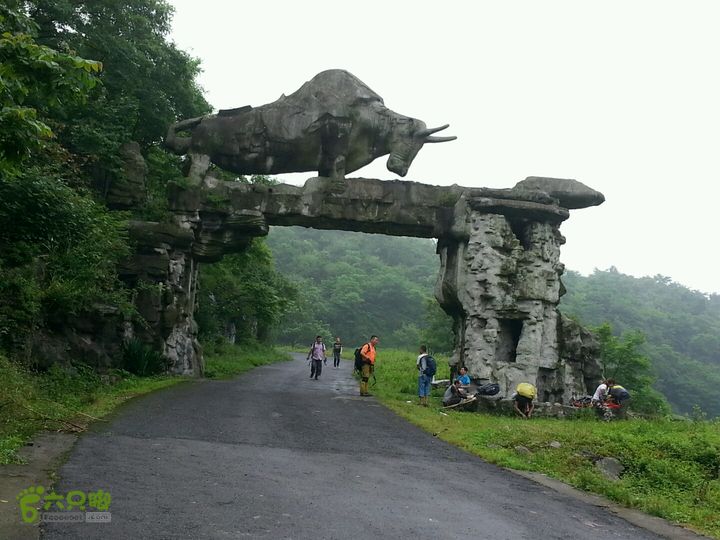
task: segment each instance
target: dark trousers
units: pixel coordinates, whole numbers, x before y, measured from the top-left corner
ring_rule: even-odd
[[[334,367],[338,367],[340,364],[340,353],[336,351],[334,351],[334,364],[333,362]]]
[[[322,370],[322,365],[323,361],[320,359],[311,359],[311,372],[310,377],[313,378],[313,376],[316,380],[321,374]]]

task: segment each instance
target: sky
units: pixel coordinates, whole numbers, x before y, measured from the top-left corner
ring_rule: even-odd
[[[457,141],[424,146],[404,179],[438,185],[509,188],[528,176],[573,178],[603,193],[607,201],[600,206],[573,211],[560,230],[567,239],[560,256],[567,269],[586,274],[613,266],[623,273],[640,277],[660,274],[690,288],[707,293],[720,293],[717,217],[720,191],[720,74],[718,67],[720,4],[717,0],[670,1],[658,0],[502,0],[386,1],[263,0],[238,2],[229,0],[168,0],[176,7],[171,40],[200,61],[204,70],[198,80],[215,109],[262,105],[292,92],[321,71],[333,68],[347,69],[380,95],[391,110],[436,126],[449,123],[451,127],[438,135],[457,135]],[[399,178],[385,168],[386,157],[348,175],[389,179]],[[299,185],[313,174],[279,175],[280,180]]]

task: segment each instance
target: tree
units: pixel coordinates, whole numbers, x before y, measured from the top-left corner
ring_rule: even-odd
[[[268,238],[279,271],[298,284],[301,294],[294,314],[285,318],[277,333],[280,342],[295,342],[298,338],[299,328],[306,332],[302,342],[319,333],[330,337],[339,335],[345,344],[362,344],[373,334],[381,334],[383,346],[417,348],[425,322],[426,302],[431,296],[439,265],[433,242],[427,239],[403,238],[339,231],[319,231],[300,228],[273,227]]]
[[[633,398],[630,404],[632,409],[649,414],[667,414],[670,410],[669,405],[663,396],[651,388],[654,378],[651,374],[651,365],[648,357],[639,352],[639,348],[646,340],[640,332],[630,332],[618,338],[613,335],[611,326],[606,323],[595,329],[600,342],[605,377],[615,379],[618,383],[630,390]]]
[[[168,126],[180,116],[191,116],[208,112],[210,108],[195,81],[200,63],[168,41],[173,9],[165,0],[113,0],[91,1],[61,0],[30,0],[23,3],[41,29],[42,42],[54,48],[65,42],[79,53],[97,58],[105,67],[102,77],[104,91],[98,108],[110,108],[127,113],[120,122],[128,140],[135,140],[146,146],[159,140],[165,133]],[[95,106],[90,116],[95,116],[99,109]]]
[[[36,40],[38,26],[23,13],[15,1],[0,6],[0,174],[5,175],[17,170],[18,165],[33,153],[41,149],[54,135],[49,118],[66,106],[85,102],[90,91],[97,83],[97,74],[101,69],[101,63],[38,44]]]
[[[67,160],[75,166],[77,173],[68,179],[69,184],[92,187],[101,195],[107,192],[109,185],[122,174],[120,148],[127,141],[137,141],[145,154],[162,140],[168,126],[180,117],[192,117],[207,113],[211,110],[195,80],[200,69],[198,61],[179,49],[167,39],[173,10],[164,0],[111,0],[93,1],[59,0],[26,0],[21,3],[39,28],[39,43],[52,48],[68,47],[81,56],[96,58],[103,66],[99,84],[94,88],[90,100],[81,107],[67,104],[58,116],[57,129],[58,140],[69,153]]]
[[[48,330],[50,321],[61,328],[70,314],[105,304],[128,309],[128,294],[117,278],[116,263],[128,253],[126,214],[110,212],[94,195],[121,173],[120,146],[131,139],[138,140],[149,157],[153,200],[145,212],[161,218],[166,212],[162,201],[165,184],[178,176],[179,162],[156,148],[166,126],[181,116],[202,114],[210,109],[194,79],[200,64],[167,41],[171,9],[163,0],[103,0],[83,3],[75,0],[8,1],[0,4],[0,342],[7,347],[22,346],[23,338]]]
[[[233,342],[254,339],[265,341],[269,338],[270,333],[283,314],[291,306],[298,293],[291,284],[274,270],[271,253],[262,239],[254,239],[246,251],[226,256],[221,262],[202,266],[200,272],[200,307],[197,318],[201,337],[205,339],[225,338]]]

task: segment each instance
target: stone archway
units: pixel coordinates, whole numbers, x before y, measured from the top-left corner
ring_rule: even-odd
[[[202,374],[202,356],[193,319],[198,263],[218,261],[223,255],[244,249],[253,237],[266,235],[270,225],[289,225],[437,239],[440,268],[435,294],[440,304],[454,319],[455,347],[451,365],[468,367],[471,376],[497,381],[506,395],[521,381],[535,382],[541,399],[567,403],[572,395],[586,394],[600,377],[596,345],[590,334],[560,314],[557,308],[562,292],[560,246],[565,242],[558,227],[570,215],[568,210],[601,204],[603,195],[573,180],[530,177],[510,189],[499,189],[431,186],[414,182],[349,178],[341,185],[324,178],[309,179],[303,187],[281,184],[271,186],[224,182],[207,175],[200,185],[173,185],[169,197],[176,224],[133,223],[132,234],[139,247],[132,265],[157,285],[139,290],[137,306],[171,363],[173,373]]]

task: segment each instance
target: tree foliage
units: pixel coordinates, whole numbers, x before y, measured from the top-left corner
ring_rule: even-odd
[[[638,345],[639,350],[649,358],[653,375],[657,378],[652,386],[663,393],[678,412],[690,413],[695,404],[713,416],[720,415],[720,402],[717,398],[717,390],[720,385],[720,295],[713,294],[708,295],[685,287],[664,276],[637,278],[623,274],[612,268],[605,271],[597,270],[586,278],[572,271],[562,277],[568,291],[561,301],[561,309],[564,313],[578,317],[584,324],[597,325],[610,322],[616,335],[638,330],[645,336],[645,342]]]
[[[631,390],[632,396],[630,407],[634,410],[649,414],[665,414],[670,411],[670,407],[666,399],[657,391],[651,387],[656,378],[652,375],[650,358],[639,351],[645,340],[643,334],[637,331],[630,331],[620,337],[613,336],[611,325],[606,322],[595,330],[601,345],[601,352],[605,377],[615,379],[617,383]]]
[[[165,0],[112,0],[90,1],[64,0],[30,0],[23,3],[39,27],[43,44],[56,48],[65,43],[80,55],[95,58],[103,63],[102,87],[86,116],[88,120],[108,117],[99,113],[104,109],[112,111],[111,116],[124,134],[123,140],[134,140],[146,146],[160,140],[169,125],[181,116],[192,116],[208,112],[210,108],[195,80],[199,70],[199,61],[180,50],[168,39],[173,9]]]
[[[297,227],[286,228],[274,227],[268,238],[268,243],[274,254],[278,270],[296,283],[300,293],[296,307],[283,320],[277,331],[280,342],[303,343],[319,334],[329,337],[340,336],[346,346],[363,343],[372,334],[380,334],[383,346],[416,348],[421,341],[431,337],[437,350],[448,350],[452,339],[448,319],[431,296],[439,267],[434,244],[430,239],[402,238],[338,231],[316,231]],[[429,307],[434,307],[431,318],[442,322],[430,326],[425,320]]]
[[[17,3],[10,2],[0,6],[0,174],[6,175],[16,170],[18,165],[35,151],[40,150],[45,142],[54,136],[50,119],[66,106],[85,102],[89,92],[98,83],[97,75],[101,69],[101,63],[78,56],[70,51],[63,52],[40,44],[36,41],[38,26],[21,11]]]
[[[201,265],[200,276],[200,306],[197,317],[201,338],[208,340],[223,338],[233,341],[245,341],[251,338],[266,342],[269,337],[271,330],[284,312],[290,309],[297,294],[292,284],[275,271],[270,251],[262,239],[254,239],[248,249],[241,253],[226,256],[220,263]]]

